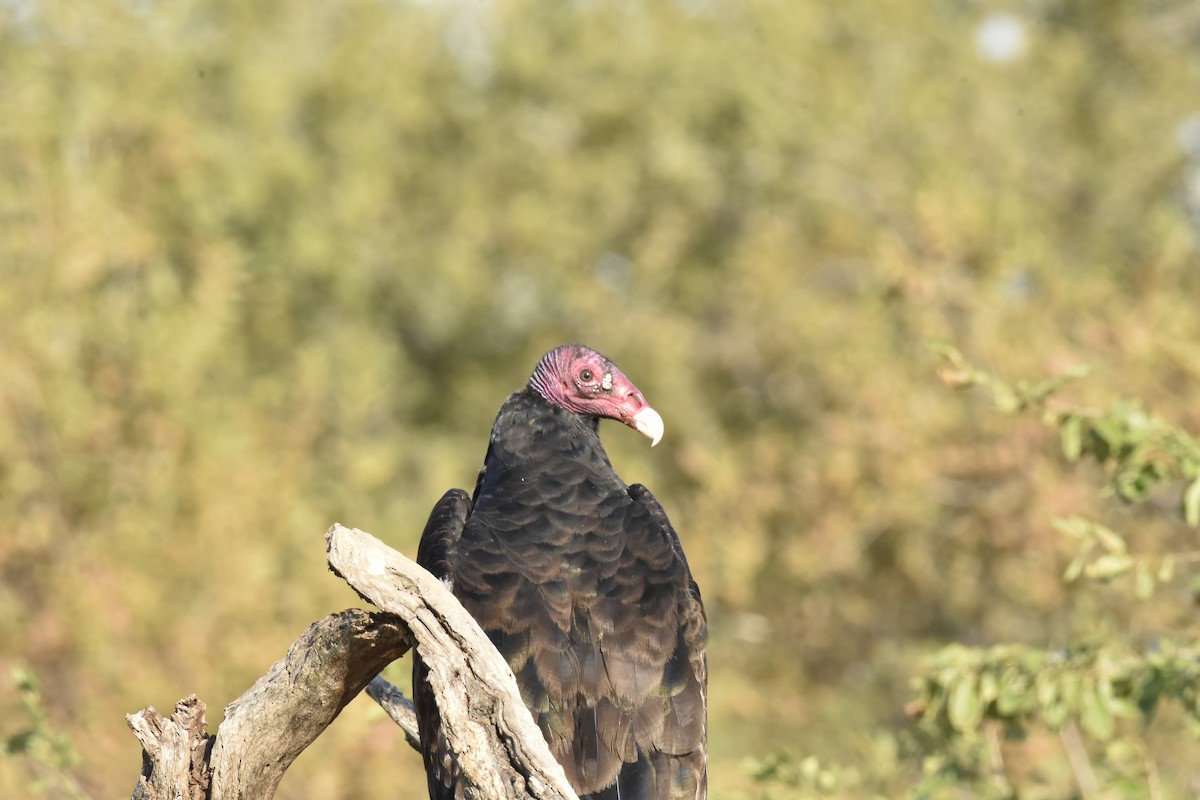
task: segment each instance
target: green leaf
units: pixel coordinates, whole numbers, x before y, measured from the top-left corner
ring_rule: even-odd
[[[1141,762],[1142,758],[1138,749],[1128,738],[1122,737],[1116,739],[1108,744],[1105,749],[1105,758],[1114,763],[1136,764]]]
[[[1188,486],[1184,493],[1183,500],[1183,513],[1186,523],[1190,526],[1195,527],[1200,526],[1200,477],[1198,477]]]
[[[1094,538],[1093,533],[1093,525],[1085,518],[1078,516],[1066,518],[1053,518],[1051,524],[1059,532],[1089,544]]]
[[[1137,701],[1137,706],[1143,717],[1144,722],[1148,723],[1153,715],[1165,686],[1163,678],[1157,673],[1151,676],[1142,686]]]
[[[1110,713],[1116,717],[1125,718],[1134,718],[1138,713],[1138,706],[1130,697],[1111,695],[1113,696],[1106,696],[1104,701],[1107,709]]]
[[[1061,728],[1070,715],[1070,710],[1068,706],[1059,700],[1058,700],[1043,708],[1042,715],[1046,725],[1052,729],[1057,730]]]
[[[1100,695],[1098,687],[1090,682],[1084,685],[1081,698],[1080,717],[1080,722],[1084,730],[1094,737],[1102,741],[1106,741],[1111,738],[1115,730],[1115,721],[1104,700]]]
[[[1165,584],[1171,581],[1174,574],[1175,560],[1173,556],[1168,554],[1164,556],[1159,568],[1157,575],[1157,580],[1161,583]]]
[[[1011,687],[1006,685],[999,695],[996,700],[996,711],[1003,717],[1013,716],[1025,708],[1028,693],[1015,687]]]
[[[1140,442],[1144,440],[1155,431],[1155,419],[1140,402],[1134,401],[1130,405],[1126,415],[1125,422],[1133,439]]]
[[[950,694],[948,709],[948,714],[951,725],[961,732],[971,731],[978,727],[983,717],[984,704],[978,693],[975,675],[964,675],[953,687]]]
[[[11,675],[14,685],[21,694],[36,694],[39,688],[39,683],[36,675],[30,670],[21,666],[14,666],[11,671]]]
[[[1108,581],[1128,571],[1133,566],[1133,560],[1127,555],[1114,553],[1101,556],[1086,567],[1086,574],[1092,578],[1103,581]]]
[[[37,737],[37,731],[28,728],[13,735],[4,743],[3,752],[14,755],[23,753],[29,750],[31,745]]]
[[[1114,531],[1098,523],[1088,521],[1093,533],[1103,548],[1111,553],[1124,555],[1127,551],[1127,546],[1122,536]]]
[[[1048,671],[1037,673],[1035,690],[1037,699],[1040,705],[1044,708],[1050,706],[1059,700],[1059,686],[1054,674]]]
[[[1113,481],[1117,494],[1124,500],[1128,502],[1138,502],[1144,500],[1153,486],[1162,480],[1163,476],[1154,464],[1131,461],[1129,468],[1123,470],[1114,477]]]
[[[1154,577],[1151,572],[1149,562],[1144,559],[1139,559],[1136,564],[1135,573],[1135,593],[1138,598],[1144,600],[1148,599],[1154,595],[1156,584]]]
[[[1070,563],[1064,573],[1064,580],[1069,583],[1078,579],[1081,574],[1092,548],[1088,548],[1081,551]]]
[[[996,407],[1000,412],[1008,414],[1014,413],[1022,408],[1022,402],[1018,394],[1011,386],[996,381],[992,383],[991,387],[993,392],[993,401]]]
[[[1106,415],[1093,420],[1091,431],[1093,435],[1103,442],[1108,450],[1119,450],[1124,443],[1123,431],[1121,425],[1113,419],[1111,415]]]
[[[1060,432],[1063,454],[1069,461],[1077,461],[1082,453],[1082,418],[1074,414],[1066,414],[1061,418],[1060,427]]]
[[[999,683],[996,674],[990,670],[981,673],[979,680],[979,694],[980,698],[985,704],[991,702],[997,698],[999,691]]]
[[[1080,697],[1083,685],[1083,681],[1079,673],[1073,672],[1066,672],[1062,675],[1059,685],[1059,689],[1063,702],[1070,707],[1078,707],[1080,701]]]

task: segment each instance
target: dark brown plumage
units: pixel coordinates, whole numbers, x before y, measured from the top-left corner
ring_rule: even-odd
[[[494,424],[487,454],[472,496],[450,489],[433,510],[420,543],[417,562],[443,580],[484,629],[515,672],[522,696],[580,797],[619,800],[694,800],[706,797],[706,622],[699,591],[692,579],[677,536],[658,501],[641,485],[626,486],[614,472],[596,432],[600,417],[617,419],[657,441],[662,433],[662,421],[615,365],[588,348],[569,344],[544,356],[526,388],[507,399]],[[418,657],[414,662],[414,690],[431,799],[456,798],[456,776],[440,735],[439,718]]]

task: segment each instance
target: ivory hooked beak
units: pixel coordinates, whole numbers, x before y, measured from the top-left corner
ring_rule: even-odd
[[[660,415],[650,406],[646,406],[631,417],[628,424],[636,430],[651,439],[652,447],[660,441],[664,432],[664,424]]]

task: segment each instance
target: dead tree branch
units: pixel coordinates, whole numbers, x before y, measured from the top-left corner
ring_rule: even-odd
[[[329,566],[382,612],[349,609],[313,624],[252,688],[225,708],[225,719],[213,736],[205,731],[205,704],[194,696],[182,700],[169,718],[149,707],[126,718],[143,747],[142,773],[133,794],[134,800],[264,800],[272,797],[286,769],[363,688],[390,714],[415,748],[419,746],[413,707],[392,684],[376,676],[387,664],[405,654],[414,639],[427,665],[442,716],[443,730],[457,756],[464,798],[527,800],[574,800],[575,796],[521,699],[510,670],[472,619],[445,588],[427,572],[366,533],[336,525],[327,534]]]
[[[311,627],[273,667],[247,692],[225,708],[225,718],[217,733],[210,763],[212,770],[211,800],[272,796],[287,768],[382,668],[408,651],[404,624],[388,615],[353,609],[333,615]]]
[[[134,800],[220,800],[224,798],[271,798],[287,768],[382,668],[408,651],[405,625],[389,614],[351,608],[313,624],[248,691],[225,708],[225,719],[214,736],[205,732],[205,705],[194,695],[180,702],[169,719],[150,707],[126,718],[143,746],[143,771],[133,794]]]
[[[457,770],[463,776],[462,796],[484,800],[532,798],[539,800],[573,800],[575,795],[521,698],[512,672],[472,617],[440,581],[369,534],[335,525],[327,535],[329,563],[353,588],[378,607],[405,619],[426,666],[442,719],[442,729],[457,760]]]

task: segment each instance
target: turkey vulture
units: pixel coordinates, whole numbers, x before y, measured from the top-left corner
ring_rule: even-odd
[[[658,442],[663,423],[635,385],[607,358],[581,345],[564,345],[543,356],[525,388],[508,397],[497,416],[473,495],[451,488],[434,507],[419,544],[418,563],[447,584],[512,667],[523,698],[575,791],[583,798],[611,800],[696,800],[706,798],[706,616],[677,536],[662,507],[645,486],[625,484],[614,471],[597,434],[600,418],[616,419]],[[414,696],[430,795],[435,800],[460,797],[454,761],[441,734],[439,714],[419,656],[414,659]]]

